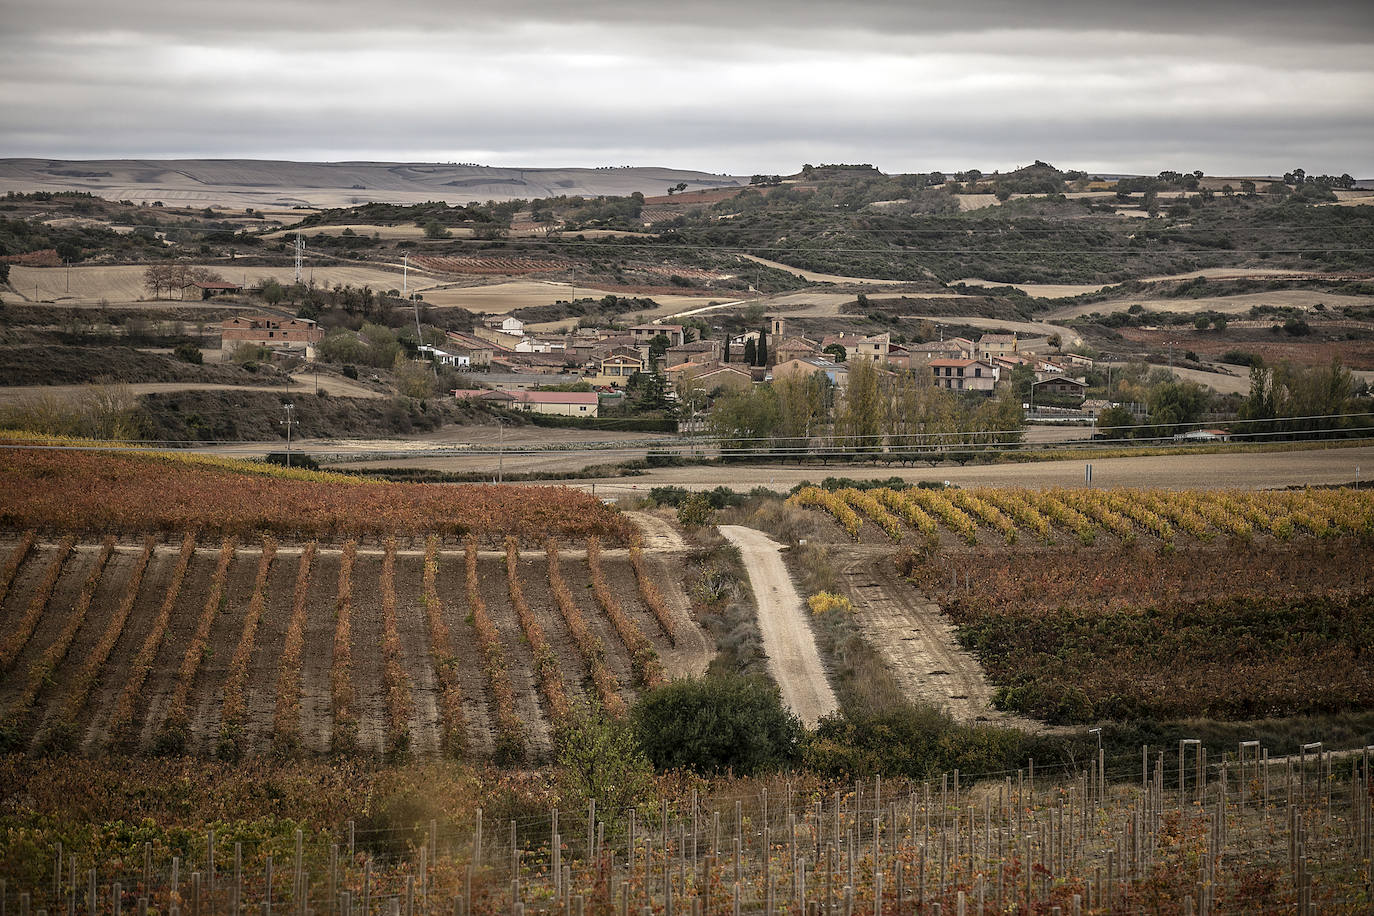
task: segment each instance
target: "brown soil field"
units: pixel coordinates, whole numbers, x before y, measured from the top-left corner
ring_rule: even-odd
[[[833,275],[806,270],[778,262],[746,254],[740,256],[761,265],[784,271],[801,277],[811,282],[822,282],[842,284],[879,285],[899,285],[911,282],[904,280],[862,278]]]
[[[718,293],[711,297],[705,295],[683,295],[680,290],[666,294],[661,287],[645,288],[613,287],[603,284],[592,286],[579,283],[575,288],[567,282],[532,280],[527,279],[481,285],[450,285],[428,286],[422,290],[423,302],[434,307],[460,307],[479,314],[502,314],[521,308],[551,304],[557,301],[570,299],[574,292],[578,298],[599,298],[612,293],[622,294],[651,295],[663,307],[669,309],[684,309],[702,305],[714,298],[718,300],[731,297]]]
[[[65,304],[98,303],[101,299],[116,303],[141,302],[152,299],[143,281],[146,266],[139,265],[89,266],[42,268],[17,266],[11,267],[10,284],[22,301],[59,302]],[[313,280],[316,286],[332,287],[336,285],[369,286],[375,290],[399,289],[402,282],[401,271],[351,265],[311,264],[304,269],[303,280]],[[253,286],[263,279],[272,278],[288,284],[294,281],[294,268],[264,266],[242,267],[232,262],[222,261],[196,265],[220,273],[226,280]],[[422,291],[436,283],[413,268],[410,274],[410,288]]]
[[[1292,307],[1310,310],[1320,303],[1330,310],[1343,306],[1366,307],[1374,303],[1374,297],[1344,295],[1309,289],[1292,289],[1240,294],[1232,296],[1157,299],[1153,298],[1125,299],[1106,302],[1077,304],[1047,312],[1046,319],[1057,320],[1095,313],[1103,314],[1124,311],[1137,304],[1149,311],[1183,313],[1214,311],[1226,314],[1246,314],[1254,306]]]
[[[389,240],[400,239],[422,239],[426,236],[423,228],[412,224],[394,225],[353,223],[313,226],[300,230],[301,235],[306,239],[321,235],[340,236],[346,230],[352,230],[356,235],[368,237],[378,237]],[[263,234],[263,239],[276,240],[284,238],[294,239],[297,230],[283,230],[278,232]],[[472,230],[451,227],[450,231],[454,237],[471,237]]]
[[[1173,340],[1176,352],[1193,351],[1202,357],[1215,359],[1230,351],[1243,351],[1258,354],[1270,365],[1284,360],[1303,365],[1327,365],[1334,358],[1339,358],[1347,368],[1362,370],[1374,369],[1374,339],[1356,340],[1330,340],[1326,335],[1344,333],[1343,329],[1328,331],[1326,326],[1317,324],[1311,335],[1298,337],[1266,330],[1245,329],[1223,333],[1198,331],[1192,328],[1151,330],[1134,328],[1121,328],[1122,338],[1134,344],[1164,352]],[[1236,370],[1243,375],[1245,370]]]
[[[475,275],[484,276],[515,276],[568,269],[567,261],[509,256],[479,256],[416,256],[413,262],[422,269],[439,274]]]
[[[216,755],[223,737],[224,689],[241,639],[263,549],[257,541],[239,543],[227,570],[222,597],[189,684],[178,683],[205,609],[221,553],[219,538],[203,538],[196,547],[135,703],[129,727],[112,736],[110,722],[139,652],[149,643],[177,563],[180,538],[156,545],[131,611],[86,695],[68,722],[65,709],[78,687],[78,674],[109,630],[116,607],[123,602],[142,544],[120,543],[101,573],[88,612],[31,705],[21,702],[31,666],[54,645],[97,561],[99,544],[80,541],[64,561],[57,582],[45,602],[39,592],[61,545],[41,540],[23,561],[0,609],[0,632],[12,632],[38,598],[42,613],[14,661],[0,672],[0,718],[20,748],[58,747],[95,755],[118,748],[141,752],[156,752],[175,692],[186,690],[186,753]],[[272,753],[281,669],[302,547],[288,544],[278,549],[266,579],[265,602],[246,662],[242,748],[249,755]],[[372,538],[358,549],[352,580],[351,681],[358,726],[357,753],[380,756],[387,746],[388,715],[383,676],[382,549]],[[442,708],[423,597],[423,544],[402,538],[397,552],[394,581],[402,666],[410,685],[409,753],[419,758],[439,755]],[[328,753],[335,729],[330,690],[341,550],[320,548],[311,569],[299,666],[285,674],[300,679],[299,732],[302,753]],[[496,742],[496,713],[468,604],[463,549],[452,542],[439,551],[436,585],[449,634],[461,696],[463,756],[480,760],[490,757]],[[479,590],[499,631],[531,759],[548,758],[555,722],[537,686],[533,656],[510,599],[504,553],[479,553]],[[687,615],[686,599],[669,582],[680,575],[678,552],[649,553],[650,566],[679,618],[676,648],[644,605],[625,550],[605,550],[602,563],[613,594],[659,652],[668,672],[700,671],[707,657],[707,638]],[[543,551],[523,551],[518,566],[525,598],[552,646],[568,696],[574,703],[592,694],[586,665],[553,597]],[[574,599],[599,641],[623,699],[631,703],[638,691],[626,649],[592,597],[584,549],[562,549],[559,565]],[[19,540],[13,533],[0,537],[0,564],[9,559]]]
[[[1207,268],[1180,274],[1139,278],[1143,283],[1188,279],[1201,276],[1211,279],[1228,279],[1266,277],[1325,279],[1332,278],[1336,275],[1320,273],[1307,273],[1290,270],[1267,268]],[[1044,298],[1067,298],[1086,293],[1096,292],[1112,284],[1057,284],[1001,283],[975,278],[965,278],[951,283],[987,287],[1009,286],[1021,290],[1029,295]]]

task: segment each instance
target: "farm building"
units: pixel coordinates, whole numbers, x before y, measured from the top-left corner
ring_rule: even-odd
[[[1088,386],[1085,382],[1060,375],[1055,375],[1034,383],[1034,390],[1039,394],[1043,394],[1077,398],[1081,399],[1085,397]]]
[[[802,377],[817,374],[823,374],[831,385],[842,388],[847,384],[848,369],[843,365],[822,357],[815,356],[799,359],[793,359],[775,366],[771,372],[775,379],[791,377]]]
[[[471,364],[470,356],[463,354],[454,354],[438,348],[427,345],[423,345],[417,348],[420,355],[439,365],[446,365],[461,368],[469,368]]]
[[[977,345],[969,338],[957,337],[950,339],[906,346],[912,363],[924,365],[935,359],[972,359]]]
[[[597,361],[597,374],[589,380],[594,386],[624,387],[632,376],[647,369],[647,361],[638,351],[630,348],[617,348],[615,351]]]
[[[457,389],[452,392],[457,399],[479,401],[509,409],[551,415],[596,418],[598,410],[598,395],[594,392],[533,391],[504,389],[491,390]]]
[[[1021,350],[1017,335],[1013,334],[985,334],[980,337],[976,349],[976,356],[981,359],[988,360],[1017,355]]]
[[[489,366],[496,352],[495,348],[491,343],[469,335],[458,332],[450,331],[447,335],[446,349],[455,355],[467,357],[469,364],[474,367],[482,367]]]
[[[223,281],[201,281],[187,284],[181,288],[181,296],[182,300],[202,300],[211,298],[218,295],[242,293],[243,288],[241,284]]]
[[[503,316],[499,315],[489,317],[483,320],[482,324],[484,328],[519,337],[523,336],[524,322],[512,316]]]
[[[835,345],[844,347],[846,361],[862,358],[883,362],[887,359],[890,346],[890,334],[886,333],[870,336],[843,333],[825,337],[822,341],[822,350]]]
[[[912,355],[909,349],[904,345],[894,344],[890,344],[886,360],[887,365],[893,369],[909,370],[912,365]]]
[[[649,344],[659,333],[669,338],[669,346],[679,346],[685,343],[685,331],[683,326],[677,325],[644,324],[635,326],[630,329],[635,344]]]
[[[282,319],[269,316],[236,316],[221,322],[221,345],[224,350],[231,351],[242,345],[265,346],[275,350],[305,351],[308,358],[313,358],[314,348],[323,338],[323,332],[313,320],[300,318]]]
[[[690,380],[691,386],[712,395],[722,390],[741,391],[746,390],[754,383],[751,373],[736,367],[717,363],[690,363],[681,363],[665,370],[669,380],[675,384],[680,380]]]
[[[1229,431],[1220,429],[1197,429],[1173,435],[1174,442],[1228,442],[1232,439]]]
[[[665,352],[666,365],[670,367],[689,362],[703,364],[715,362],[719,362],[721,358],[721,342],[716,340],[698,340],[670,347]]]
[[[771,347],[770,353],[779,365],[793,360],[816,356],[820,353],[820,347],[818,343],[805,337],[789,337],[782,340]]]
[[[938,359],[930,361],[929,365],[932,371],[932,377],[936,387],[954,390],[966,390],[989,392],[993,391],[999,378],[999,372],[993,365],[979,360],[967,359]]]

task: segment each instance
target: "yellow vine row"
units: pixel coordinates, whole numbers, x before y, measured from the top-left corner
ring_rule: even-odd
[[[306,603],[311,592],[312,569],[315,564],[316,543],[312,540],[301,553],[301,561],[295,569],[295,590],[291,596],[291,617],[286,626],[286,638],[282,642],[282,657],[276,675],[276,707],[272,715],[272,739],[279,751],[287,754],[301,743],[301,653],[305,647],[305,627],[309,620]],[[352,569],[349,573],[350,600],[352,600]]]
[[[614,717],[624,717],[626,707],[618,692],[619,685],[615,675],[605,666],[604,651],[600,641],[590,630],[587,621],[575,601],[562,575],[556,540],[550,539],[545,543],[550,586],[563,617],[585,663],[603,708]]]
[[[399,634],[395,588],[396,539],[388,536],[385,543],[381,575],[383,642],[383,683],[387,713],[387,754],[394,757],[405,754],[409,748],[410,735],[409,724],[413,709],[409,677],[406,673],[401,642]]]
[[[530,646],[540,687],[549,708],[551,720],[557,727],[567,720],[569,712],[569,704],[556,656],[542,628],[525,599],[518,566],[519,560],[519,543],[516,538],[508,536],[505,541],[508,590],[522,630]]]
[[[641,596],[669,639],[670,645],[676,645],[676,623],[659,588],[650,575],[640,546],[634,544],[629,550],[630,559]]]
[[[515,708],[515,703],[499,631],[490,617],[478,586],[476,537],[469,537],[465,540],[466,584],[467,596],[478,641],[485,661],[487,678],[494,699],[498,725],[497,758],[507,763],[523,759],[525,748],[524,730]]]
[[[102,545],[101,551],[61,632],[40,658],[30,666],[26,685],[15,707],[16,712],[22,712],[29,708],[58,665],[65,657],[75,636],[85,619],[105,568],[115,549],[116,543],[114,536],[107,536]]]
[[[109,729],[112,740],[117,740],[122,732],[130,725],[136,702],[152,666],[152,662],[162,642],[195,549],[196,537],[194,532],[187,532],[184,537],[180,554],[163,602],[150,631],[136,655],[127,678],[124,689],[116,705]]]
[[[205,651],[212,626],[223,602],[223,595],[228,571],[236,552],[237,540],[232,536],[224,539],[209,592],[195,631],[183,658],[163,726],[163,732],[184,735],[188,722],[187,706],[188,698]]]
[[[461,755],[464,747],[464,715],[458,673],[458,660],[452,648],[449,628],[444,618],[445,609],[437,587],[439,539],[431,535],[427,540],[423,574],[423,586],[422,599],[429,631],[431,659],[436,680],[440,688],[441,716],[441,749],[447,755],[456,757]]]
[[[30,529],[24,533],[0,573],[0,604],[2,604],[10,589],[21,565],[28,555],[35,542],[37,534],[36,530]]]
[[[862,524],[862,518],[837,495],[829,491],[814,486],[810,486],[802,489],[788,499],[787,503],[805,508],[820,508],[830,513],[851,538],[857,540]]]
[[[275,557],[277,545],[275,540],[269,536],[264,539],[253,590],[245,616],[242,633],[228,667],[224,689],[220,732],[221,742],[228,742],[237,753],[245,705],[244,692],[257,629],[265,606],[268,576]]]
[[[23,616],[13,624],[10,633],[0,644],[0,672],[9,667],[29,640],[55,588],[63,568],[74,548],[76,537],[68,535],[58,546],[56,554],[48,565],[44,579],[31,599]]]
[[[331,743],[334,750],[340,752],[352,751],[356,746],[357,722],[353,699],[351,663],[351,621],[352,577],[357,545],[356,540],[349,540],[343,546],[339,572],[334,642],[331,669],[331,704],[333,723]]]
[[[124,597],[116,611],[107,624],[99,642],[89,655],[73,682],[59,718],[60,722],[70,723],[74,721],[84,706],[89,694],[115,645],[119,638],[135,603],[142,581],[155,549],[155,538],[150,535],[145,538],[143,550],[126,584]]]
[[[875,494],[853,488],[846,488],[835,494],[848,505],[860,512],[877,525],[894,543],[902,539],[902,531],[899,520],[892,514]]]
[[[923,509],[908,498],[904,493],[887,488],[880,488],[873,493],[874,497],[890,510],[895,513],[912,528],[929,540],[938,539],[938,525]]]
[[[594,595],[598,603],[609,618],[630,655],[633,670],[641,684],[646,687],[653,687],[663,682],[664,677],[656,651],[635,622],[627,616],[607,584],[600,561],[600,545],[597,537],[587,539],[587,563],[591,577]]]

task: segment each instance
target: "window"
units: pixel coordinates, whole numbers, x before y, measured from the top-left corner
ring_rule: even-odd
[[[980,378],[982,377],[981,367],[975,367],[974,373],[975,377]]]
[[[580,405],[579,408],[580,411],[584,412],[588,409],[586,405]]]

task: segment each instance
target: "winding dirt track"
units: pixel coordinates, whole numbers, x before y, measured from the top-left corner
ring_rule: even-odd
[[[802,610],[802,602],[780,556],[781,546],[758,530],[741,526],[722,525],[719,532],[740,549],[757,606],[758,620],[770,671],[780,688],[783,702],[809,727],[813,727],[820,718],[839,709],[836,697],[827,680],[813,636]]]
[[[953,626],[936,605],[899,574],[890,551],[876,552],[857,549],[843,557],[843,590],[853,600],[855,617],[869,642],[880,651],[899,685],[908,697],[943,709],[960,722],[986,722],[1035,730],[1043,730],[1043,725],[1005,715],[991,708],[993,690],[977,660],[957,645]]]

